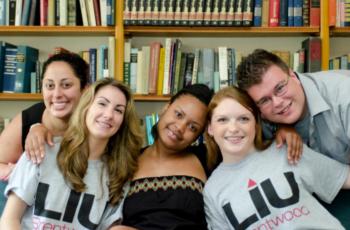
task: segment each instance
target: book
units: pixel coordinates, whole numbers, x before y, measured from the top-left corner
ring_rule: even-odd
[[[16,9],[16,0],[9,0],[9,25],[15,25]],[[40,0],[43,1],[48,1],[46,0]]]
[[[4,0],[0,0],[0,26],[2,25],[6,25],[6,17],[7,19],[6,8],[7,2]]]
[[[136,91],[137,73],[138,53],[138,49],[136,48],[131,48],[130,55],[130,83],[129,85],[132,92],[135,93]]]
[[[160,2],[160,0],[152,0],[152,1],[151,5],[152,4],[151,8],[152,6],[151,13],[151,24],[154,25],[158,25],[159,23],[159,15],[160,5],[161,7]],[[181,18],[181,15],[180,16]]]
[[[15,48],[15,46],[9,43],[2,41],[0,41],[0,92],[4,91],[3,90],[4,72],[5,60],[6,48]]]
[[[279,22],[280,6],[279,7],[280,1],[278,0],[269,0],[269,15],[268,20],[269,24],[267,24],[271,27],[275,27],[279,26]]]
[[[188,86],[192,84],[192,77],[193,67],[195,56],[195,54],[193,53],[188,53],[187,56],[185,72],[185,74],[184,87]]]
[[[150,63],[150,46],[148,45],[146,45],[141,47],[143,55],[143,64],[141,69],[142,73],[141,78],[142,85],[141,90],[141,94],[146,95],[148,94],[149,86],[149,81]]]
[[[282,26],[288,26],[288,1],[290,0],[280,0],[280,8],[279,13],[280,11],[279,18],[279,25]]]
[[[130,85],[130,71],[131,53],[131,43],[130,41],[126,41],[124,44],[124,60],[123,64],[124,69],[123,80],[124,84],[131,86]]]
[[[293,20],[293,25],[296,26],[302,26],[303,24],[303,12],[302,14],[303,6],[303,0],[294,0],[293,4],[294,4],[293,10],[294,9],[293,14],[294,22]]]
[[[254,10],[253,25],[254,27],[258,27],[262,26],[262,0],[255,0]]]
[[[163,47],[160,48],[159,61],[158,75],[157,90],[157,95],[162,95],[163,91],[164,72],[165,52],[165,48]]]
[[[227,69],[228,69],[227,51],[227,47],[219,46],[218,49],[219,66],[220,84],[220,89],[224,88],[224,87],[228,86],[228,73]]]
[[[181,15],[181,25],[185,26],[189,24],[189,15],[191,3],[190,0],[183,0],[183,3]]]
[[[316,72],[321,70],[321,39],[318,37],[310,37],[302,41],[302,47],[305,51],[305,72]]]
[[[6,47],[5,50],[4,70],[3,77],[3,92],[8,93],[13,93],[15,90],[16,70],[16,61],[17,47]]]
[[[211,22],[211,16],[212,4],[213,0],[206,0],[205,2],[205,6],[203,18],[203,25],[205,26],[209,26]]]
[[[93,0],[93,6],[95,19],[96,23],[96,26],[101,26],[101,21],[100,6],[99,0]]]
[[[234,20],[233,25],[236,26],[240,26],[242,25],[243,17],[243,7],[244,1],[242,0],[237,0],[235,1],[234,14]]]
[[[219,13],[220,7],[219,0],[213,0],[213,1],[212,5],[213,3],[211,14],[210,25],[215,26],[217,26],[219,23],[219,19],[220,15]]]
[[[171,38],[166,38],[165,41],[165,56],[164,69],[163,88],[163,95],[167,95],[170,94],[171,85],[170,72],[171,60],[172,50],[172,46],[173,42]]]
[[[97,49],[95,48],[90,48],[89,51],[89,81],[90,83],[94,83],[97,79]]]
[[[39,0],[32,0],[32,4],[30,10],[29,21],[29,25],[40,25],[40,7]]]
[[[16,26],[20,26],[21,24],[22,16],[23,0],[16,0],[16,4],[15,23]]]
[[[15,86],[14,91],[20,93],[30,93],[31,89],[30,90],[31,80],[31,72],[35,72],[36,64],[37,59],[38,61],[39,50],[35,48],[28,46],[23,45],[19,45],[17,48],[16,61],[16,69]]]
[[[242,18],[242,25],[245,26],[251,26],[253,25],[253,21],[254,5],[254,0],[245,0],[247,1],[243,1]]]
[[[321,26],[320,25],[320,0],[310,0],[310,26],[315,27]]]
[[[158,73],[159,63],[160,53],[161,43],[159,42],[152,42],[150,45],[150,61],[149,65],[150,65],[149,71],[148,88],[148,93],[151,94],[156,94],[157,92]]]
[[[262,27],[268,27],[269,23],[269,0],[262,0]]]
[[[59,7],[59,12],[60,12],[59,17],[59,24],[60,26],[64,26],[68,25],[68,1],[66,0],[59,0],[59,6],[58,5],[54,6],[57,8]]]
[[[30,13],[32,2],[32,0],[25,0],[23,6],[22,12],[21,23],[19,24],[24,25],[29,25],[29,19]]]

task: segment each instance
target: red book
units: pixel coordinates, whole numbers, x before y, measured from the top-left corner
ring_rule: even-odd
[[[275,27],[279,26],[279,22],[280,6],[280,1],[278,0],[269,0],[269,16],[268,20],[270,28],[271,27]]]
[[[48,21],[47,23],[48,17],[48,0],[40,0],[40,25],[43,26],[48,25]]]
[[[310,0],[310,26],[313,27],[319,27],[320,25],[320,0]]]
[[[94,11],[96,22],[96,26],[101,26],[101,20],[100,11],[99,0],[93,0]]]
[[[335,26],[336,24],[336,0],[329,0],[329,26]]]

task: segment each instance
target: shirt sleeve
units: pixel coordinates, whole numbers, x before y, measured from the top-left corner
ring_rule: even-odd
[[[8,196],[10,192],[13,192],[29,206],[33,205],[38,184],[39,180],[39,165],[36,165],[26,158],[25,154],[22,154],[13,171],[10,177],[9,182],[4,192],[5,196]]]
[[[316,152],[304,145],[303,150],[303,154],[301,159],[297,167],[301,176],[302,180],[306,187],[309,191],[316,194],[319,198],[328,203],[331,203],[342,187],[349,173],[349,165],[343,164],[320,153]]]
[[[203,196],[204,194],[204,204],[206,219],[208,227],[209,230],[214,230],[218,229],[225,230],[229,230],[230,228],[225,217],[222,213],[222,208],[221,210],[217,207],[218,203],[214,201],[209,192],[207,189],[204,189]]]

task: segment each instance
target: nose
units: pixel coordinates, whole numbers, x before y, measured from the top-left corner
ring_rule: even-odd
[[[233,132],[237,131],[237,126],[236,121],[232,120],[229,124],[229,131]]]
[[[62,96],[62,89],[59,87],[55,87],[53,94],[53,96],[57,98],[58,97]]]
[[[178,121],[176,125],[179,132],[184,133],[187,126],[186,122],[183,120],[179,121]]]
[[[109,119],[113,116],[114,110],[113,108],[106,108],[104,111],[103,115],[104,117]]]
[[[283,104],[282,101],[283,103],[283,98],[278,96],[273,95],[272,98],[271,97],[273,107],[278,107],[282,105]]]

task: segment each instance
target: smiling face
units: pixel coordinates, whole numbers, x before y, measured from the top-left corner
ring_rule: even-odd
[[[158,139],[167,149],[175,151],[180,151],[184,149],[190,145],[194,141],[195,141],[204,128],[207,111],[206,105],[196,98],[190,95],[185,94],[176,99],[173,103],[169,105],[161,116],[158,125]]]
[[[113,136],[119,129],[124,119],[124,115],[126,107],[126,98],[122,91],[114,86],[108,85],[100,88],[96,94],[94,99],[91,105],[87,111],[86,118],[86,125],[89,132],[90,142],[92,138],[96,140],[103,141],[107,142],[111,136]]]
[[[61,61],[56,61],[49,64],[44,75],[42,86],[43,97],[45,105],[51,115],[60,119],[69,119],[69,118],[77,104],[82,93],[80,85],[80,80],[75,75],[73,70],[70,65],[65,62]]]
[[[255,149],[254,143],[256,132],[256,122],[252,113],[247,109],[232,98],[224,98],[215,108],[212,113],[212,117],[208,126],[208,133],[212,136],[219,147],[225,163],[232,163],[240,161]]]
[[[262,82],[258,84],[254,85],[247,89],[248,93],[257,104],[261,112],[263,118],[276,123],[292,124],[301,119],[305,112],[305,95],[300,82],[295,74],[291,70],[288,74],[278,67],[273,65],[266,71],[262,77]],[[261,101],[265,101],[267,100],[270,102],[264,105],[259,105]],[[279,93],[280,87],[286,83],[282,93]]]

